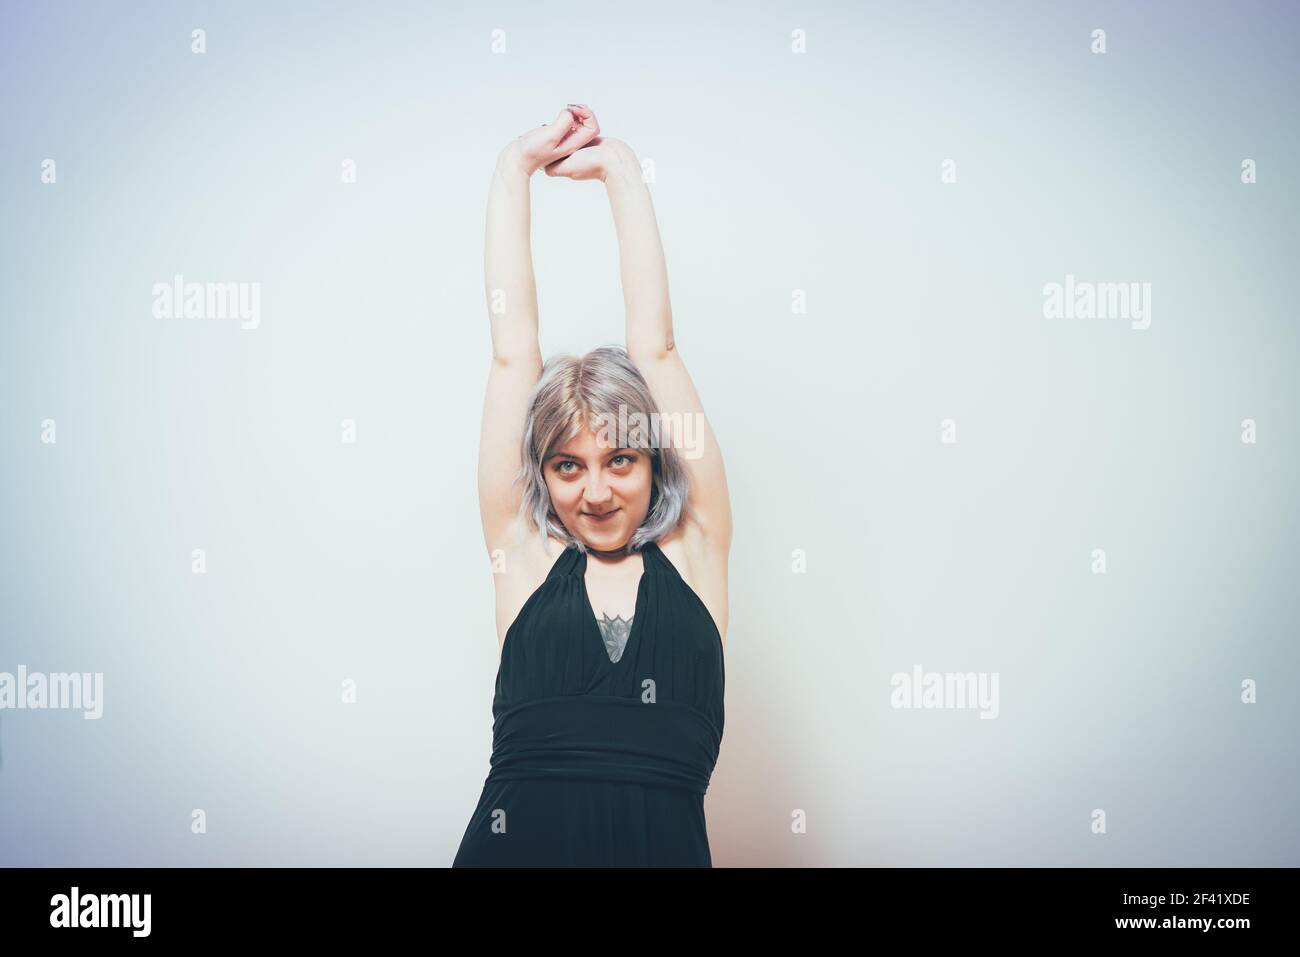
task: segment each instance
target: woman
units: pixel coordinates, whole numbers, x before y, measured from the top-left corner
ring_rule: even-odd
[[[479,497],[485,540],[493,565],[501,658],[496,681],[491,769],[452,866],[712,866],[702,804],[722,738],[730,505],[722,458],[674,340],[665,264],[652,204],[635,153],[624,143],[603,136],[589,107],[572,103],[555,122],[520,136],[500,153],[489,194],[485,266],[493,351],[480,442]],[[529,177],[541,168],[549,175],[605,183],[620,245],[627,346],[599,348],[583,357],[559,356],[542,365],[530,247]]]

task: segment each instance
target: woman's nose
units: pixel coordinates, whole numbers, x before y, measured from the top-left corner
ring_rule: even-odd
[[[585,498],[588,504],[593,505],[600,505],[609,501],[612,497],[612,491],[608,483],[595,479],[590,482],[587,486],[585,494]]]

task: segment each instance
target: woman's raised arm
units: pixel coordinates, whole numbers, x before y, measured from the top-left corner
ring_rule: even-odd
[[[606,184],[620,249],[620,267],[625,306],[627,352],[648,383],[661,414],[669,419],[691,480],[690,504],[704,550],[724,568],[731,541],[731,517],[729,493],[721,452],[704,412],[701,401],[675,343],[665,257],[651,197],[635,152],[621,140],[603,136],[546,169],[548,175],[580,179],[600,179]]]
[[[513,483],[521,465],[520,447],[528,399],[543,369],[538,339],[538,310],[530,242],[530,180],[533,172],[586,144],[599,133],[593,115],[576,105],[561,112],[556,121],[525,133],[500,151],[489,190],[484,257],[484,275],[492,344],[492,356],[481,426],[478,471],[478,490],[481,518],[488,551],[504,546],[503,537],[517,515],[522,491]]]

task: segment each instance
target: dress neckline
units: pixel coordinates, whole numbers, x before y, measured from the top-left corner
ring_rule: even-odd
[[[579,559],[575,568],[575,573],[579,579],[587,614],[586,629],[593,633],[593,639],[600,651],[600,657],[610,668],[615,669],[627,660],[642,627],[647,584],[654,550],[659,547],[652,539],[641,548],[643,567],[638,583],[632,622],[622,653],[617,661],[611,660],[599,625],[599,620],[594,609],[586,583],[587,555],[585,551],[578,550]]]

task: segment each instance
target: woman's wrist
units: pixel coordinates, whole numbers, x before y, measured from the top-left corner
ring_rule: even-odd
[[[643,184],[642,170],[635,152],[625,143],[619,140],[608,139],[605,144],[608,158],[605,163],[602,178],[608,188],[622,188]]]
[[[535,170],[529,169],[522,150],[517,142],[512,142],[501,150],[497,159],[497,169],[504,174],[511,175],[528,179]]]

